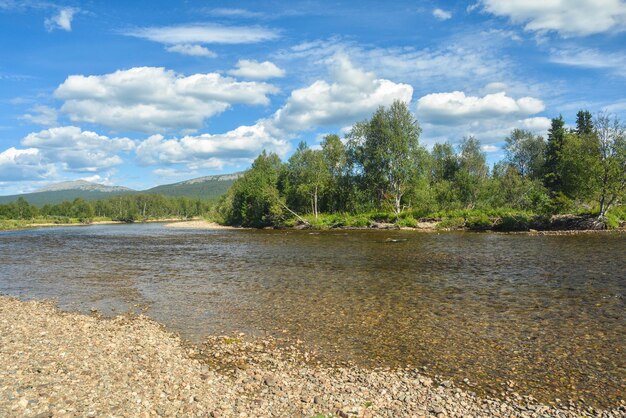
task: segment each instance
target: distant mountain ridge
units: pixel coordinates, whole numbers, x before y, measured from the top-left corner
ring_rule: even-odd
[[[237,178],[242,177],[243,171],[230,174],[207,176],[192,179],[170,184],[160,185],[146,190],[140,191],[121,186],[109,186],[82,180],[61,182],[49,185],[32,193],[4,196],[0,196],[0,204],[10,203],[22,197],[32,204],[38,206],[42,206],[46,204],[57,204],[67,200],[72,200],[79,198],[90,200],[106,199],[116,195],[125,194],[158,194],[171,197],[182,197],[197,198],[205,200],[216,200],[227,191]]]
[[[120,192],[133,191],[132,189],[121,186],[109,186],[83,180],[78,180],[74,181],[68,181],[51,184],[35,191],[34,193],[36,193],[69,190],[77,190],[96,191],[108,193],[115,192]]]

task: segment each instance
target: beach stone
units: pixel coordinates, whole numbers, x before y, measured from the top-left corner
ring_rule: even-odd
[[[8,416],[90,416],[111,416],[258,417],[311,416],[336,410],[334,415],[344,417],[404,417],[437,416],[469,417],[550,416],[569,418],[584,416],[624,417],[624,404],[610,410],[589,409],[592,405],[573,402],[563,407],[543,405],[528,396],[523,397],[523,406],[516,406],[521,398],[513,400],[482,398],[461,388],[447,389],[454,386],[450,380],[433,385],[432,378],[421,375],[420,369],[369,369],[348,365],[323,364],[317,361],[296,342],[285,339],[232,336],[209,336],[204,343],[192,345],[145,316],[123,316],[107,319],[94,315],[61,312],[49,303],[21,301],[0,295],[0,410]],[[442,376],[434,376],[436,383],[442,380]]]

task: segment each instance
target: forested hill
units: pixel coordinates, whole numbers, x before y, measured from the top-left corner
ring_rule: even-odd
[[[233,174],[209,176],[193,179],[177,183],[157,186],[141,193],[156,194],[173,197],[185,197],[205,199],[214,199],[226,193],[235,180],[243,175],[243,173],[233,173]]]
[[[157,194],[172,197],[183,197],[196,198],[204,200],[214,200],[226,192],[234,182],[243,173],[234,173],[225,175],[207,176],[172,184],[162,185],[142,191],[137,191],[123,187],[102,185],[85,181],[67,182],[52,185],[35,192],[16,195],[0,196],[0,204],[11,203],[22,197],[34,206],[42,206],[46,204],[55,204],[80,198],[87,200],[96,200],[109,198],[113,196],[125,194]]]

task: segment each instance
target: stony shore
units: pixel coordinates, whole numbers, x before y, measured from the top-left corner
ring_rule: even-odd
[[[193,219],[195,220],[181,221],[171,222],[163,225],[168,228],[191,229],[221,229],[219,230],[228,229],[244,229],[242,228],[234,228],[236,227],[222,225],[217,223],[199,219]]]
[[[60,311],[48,302],[24,302],[0,295],[0,416],[35,416],[39,417],[78,416],[160,416],[261,417],[269,416],[408,417],[432,416],[441,417],[574,417],[587,416],[620,417],[626,414],[624,403],[611,411],[600,411],[579,406],[550,406],[538,404],[532,397],[512,396],[503,400],[481,398],[455,387],[454,382],[434,380],[413,370],[373,370],[354,367],[321,365],[296,342],[271,339],[246,339],[242,337],[212,337],[200,345],[191,345],[145,316],[120,316],[110,319]]]

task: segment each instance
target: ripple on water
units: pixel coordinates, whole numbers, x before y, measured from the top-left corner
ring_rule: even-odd
[[[56,298],[62,308],[86,311],[94,307],[108,314],[150,306],[148,314],[195,341],[214,333],[242,331],[254,334],[287,334],[304,340],[324,358],[357,363],[368,366],[403,366],[409,364],[460,382],[467,377],[474,391],[496,395],[508,389],[544,400],[584,398],[587,403],[609,407],[625,397],[626,381],[626,236],[621,234],[544,237],[490,234],[423,234],[401,231],[365,231],[309,233],[302,231],[213,231],[169,230],[159,225],[111,225],[0,233],[0,292],[28,298]]]

